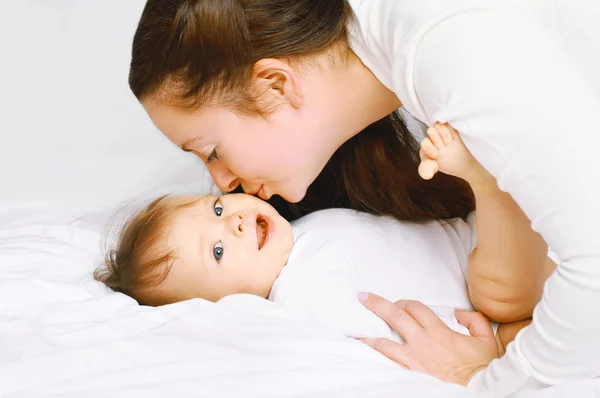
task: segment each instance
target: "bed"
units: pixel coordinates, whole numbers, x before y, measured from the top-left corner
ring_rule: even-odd
[[[194,300],[158,308],[143,307],[124,295],[115,293],[92,279],[92,271],[102,262],[102,248],[108,226],[115,223],[114,211],[136,200],[170,192],[208,193],[215,190],[202,163],[177,149],[156,131],[126,86],[131,38],[144,0],[52,0],[0,1],[0,35],[6,60],[0,68],[5,79],[0,105],[4,109],[0,158],[0,396],[5,397],[340,397],[472,397],[465,388],[440,382],[422,374],[408,372],[364,345],[265,300],[250,296],[231,296],[217,303]],[[588,383],[582,387],[592,392],[597,387]]]
[[[0,394],[12,397],[56,396],[65,397],[154,397],[171,396],[224,397],[401,396],[437,397],[468,396],[462,388],[441,383],[422,375],[408,372],[356,341],[342,337],[338,332],[314,325],[310,320],[263,299],[251,296],[232,296],[217,303],[195,300],[157,308],[143,307],[124,295],[114,293],[91,278],[92,269],[98,264],[106,213],[22,208],[1,213],[0,234],[0,380]]]

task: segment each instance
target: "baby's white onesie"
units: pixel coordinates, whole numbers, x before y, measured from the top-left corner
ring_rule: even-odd
[[[339,330],[347,336],[356,338],[373,337],[384,337],[401,341],[398,335],[382,320],[364,307],[357,299],[357,293],[363,291],[375,293],[391,301],[402,299],[418,300],[430,307],[450,328],[468,335],[468,330],[457,322],[453,314],[455,308],[472,309],[466,286],[466,271],[467,259],[474,246],[474,228],[458,218],[450,222],[434,221],[420,224],[400,222],[392,218],[376,216],[345,209],[331,209],[313,213],[292,223],[294,234],[295,244],[287,264],[274,284],[269,299],[292,309],[300,311],[314,317],[316,321]]]

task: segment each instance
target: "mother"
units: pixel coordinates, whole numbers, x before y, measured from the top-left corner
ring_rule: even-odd
[[[203,158],[220,189],[230,191],[241,185],[245,191],[267,199],[277,193],[290,202],[302,201],[308,188],[327,165],[330,175],[329,195],[320,205],[335,205],[338,200],[347,205],[407,219],[464,216],[474,207],[469,190],[455,180],[437,176],[430,184],[417,180],[414,144],[390,117],[357,134],[402,106],[423,123],[448,122],[461,132],[464,141],[476,158],[495,176],[501,188],[510,193],[560,258],[560,266],[547,283],[532,325],[521,333],[503,356],[471,380],[470,386],[505,396],[530,383],[551,385],[567,380],[600,376],[600,318],[593,310],[600,307],[600,240],[596,231],[600,221],[600,209],[596,196],[600,170],[597,166],[599,99],[582,76],[586,73],[572,64],[535,17],[535,11],[510,1],[434,0],[418,1],[386,0],[148,0],[135,36],[129,84],[157,127],[176,145]],[[457,369],[473,367],[447,349],[454,362],[446,371],[449,379]],[[394,306],[379,305],[374,308],[386,320],[396,317]],[[517,270],[507,284],[517,284],[522,276]],[[437,352],[423,352],[434,359],[441,355]],[[399,353],[401,346],[384,348]],[[334,153],[342,146],[343,156]],[[424,161],[424,170],[433,165]]]

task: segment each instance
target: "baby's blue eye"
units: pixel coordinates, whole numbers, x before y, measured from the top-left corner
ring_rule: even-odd
[[[224,249],[221,241],[220,241],[216,243],[213,248],[213,255],[216,261],[219,263],[224,253]]]
[[[221,203],[220,204],[220,199],[217,199],[214,204],[214,210],[215,214],[219,217],[222,215],[223,211],[223,207]]]

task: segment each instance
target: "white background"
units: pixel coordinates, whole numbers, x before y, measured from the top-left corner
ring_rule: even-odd
[[[194,157],[179,150],[157,131],[127,86],[132,37],[144,4],[144,0],[0,0],[0,204],[7,206],[32,201],[56,205],[107,203],[127,199],[148,189],[163,185],[174,178],[198,179],[199,185],[208,184],[209,178],[202,163]]]

